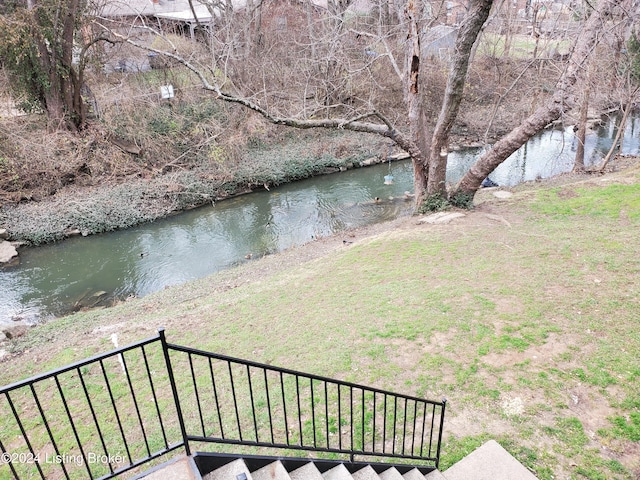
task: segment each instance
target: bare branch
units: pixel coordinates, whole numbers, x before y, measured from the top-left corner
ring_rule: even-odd
[[[367,32],[351,29],[348,31],[357,35],[363,36],[375,39],[381,42],[385,46],[386,53],[378,55],[374,61],[378,58],[384,57],[388,58],[394,70],[398,77],[401,81],[404,79],[404,75],[402,71],[399,67],[391,50],[386,40],[383,36],[377,35]]]
[[[480,186],[484,178],[521,146],[533,136],[574,106],[577,101],[577,89],[573,87],[585,73],[585,67],[604,30],[604,24],[619,3],[614,0],[603,0],[598,3],[597,10],[592,13],[576,40],[567,69],[560,81],[556,91],[546,104],[540,107],[521,124],[502,138],[470,168],[454,189],[454,194],[459,195],[472,196]]]
[[[351,118],[333,118],[315,119],[274,116],[269,110],[246,98],[226,92],[216,83],[211,83],[200,68],[175,53],[164,51],[142,44],[126,36],[111,32],[113,36],[138,48],[171,58],[193,72],[199,79],[203,88],[216,94],[216,98],[226,102],[238,104],[259,114],[269,122],[276,125],[282,125],[300,129],[313,129],[317,128],[332,129],[342,129],[379,135],[392,139],[398,146],[412,156],[421,157],[420,150],[416,143],[409,137],[395,128],[385,116],[374,110]],[[379,119],[382,123],[362,122],[361,119],[372,117]],[[153,30],[148,27],[143,28]]]
[[[536,59],[532,59],[521,71],[520,73],[514,80],[509,87],[505,89],[496,102],[492,111],[491,116],[484,134],[484,138],[483,141],[485,145],[488,143],[488,138],[489,132],[493,125],[496,115],[501,103],[508,94],[513,90],[524,75],[535,62],[536,64]]]

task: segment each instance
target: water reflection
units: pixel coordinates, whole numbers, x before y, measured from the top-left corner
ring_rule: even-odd
[[[307,180],[227,200],[173,217],[127,230],[84,238],[73,238],[61,243],[21,252],[20,265],[0,270],[0,322],[19,317],[30,320],[59,314],[89,304],[124,298],[130,295],[143,296],[166,287],[202,277],[245,261],[248,255],[253,259],[347,229],[394,218],[411,212],[411,201],[389,201],[388,197],[400,197],[412,186],[412,169],[408,162],[366,168]],[[395,185],[383,185],[383,178],[390,169],[396,180]],[[380,203],[372,202],[376,196],[386,200]]]
[[[392,219],[411,212],[412,203],[401,200],[405,192],[413,189],[412,167],[409,161],[382,165],[306,180],[235,198],[132,229],[84,238],[73,238],[61,243],[21,252],[20,265],[0,270],[0,322],[20,317],[31,321],[67,312],[71,309],[133,295],[143,296],[166,287],[202,277],[245,261],[248,255],[253,259],[352,228]],[[572,129],[546,131],[533,139],[489,176],[503,187],[571,171],[577,145]],[[585,160],[587,166],[599,163],[611,144],[615,131],[613,118],[587,138]],[[452,153],[449,158],[448,183],[456,183],[481,152],[476,149]],[[627,123],[623,147],[624,154],[640,155],[640,117]],[[392,173],[394,185],[384,185],[384,176]],[[379,203],[373,202],[376,196],[384,200]]]
[[[578,143],[572,126],[561,129],[548,130],[534,137],[488,176],[495,182],[503,186],[511,186],[528,181],[555,176],[572,170]],[[616,119],[612,117],[588,135],[585,142],[585,164],[586,168],[598,165],[611,147],[615,133]],[[451,153],[449,157],[448,183],[455,183],[459,180],[482,152],[480,148]],[[640,118],[630,119],[626,126],[621,152],[628,155],[640,155]]]

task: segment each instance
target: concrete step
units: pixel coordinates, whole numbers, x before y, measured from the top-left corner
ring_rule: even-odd
[[[253,480],[292,480],[283,464],[279,461],[275,461],[253,472],[252,473]]]
[[[404,480],[403,476],[400,473],[396,468],[392,467],[391,467],[379,474],[380,480]]]
[[[237,459],[208,474],[204,480],[539,480],[528,470],[495,441],[491,440],[483,445],[448,469],[444,472],[434,471],[425,476],[416,469],[409,470],[402,474],[394,467],[387,468],[379,473],[380,467],[376,470],[371,466],[367,465],[351,474],[345,465],[341,463],[321,473],[317,466],[311,461],[289,473],[281,461],[275,461],[251,473],[243,459]]]
[[[532,473],[512,456],[501,446],[495,440],[490,440],[470,454],[443,472],[444,477],[449,480],[538,480]]]
[[[434,470],[425,476],[425,480],[447,480],[445,476],[438,470]]]
[[[341,463],[321,473],[317,466],[311,461],[292,471],[288,472],[284,464],[278,460],[268,464],[252,472],[243,459],[239,458],[224,465],[206,475],[203,480],[439,480],[443,477],[432,476],[434,472],[425,478],[418,469],[409,470],[403,475],[394,467],[387,468],[379,474],[372,466],[367,465],[352,474],[346,466]]]
[[[425,480],[426,477],[417,469],[415,468],[411,470],[402,475],[403,479],[406,480]]]
[[[324,478],[320,472],[315,465],[311,461],[303,466],[289,473],[291,480],[324,480]]]
[[[325,480],[353,480],[351,474],[343,464],[340,464],[323,473],[322,476]]]
[[[177,480],[196,480],[200,479],[197,467],[191,457],[181,456],[157,466],[150,470],[134,477],[130,480],[164,480],[168,479]]]
[[[379,480],[379,477],[375,470],[369,465],[353,473],[352,476],[353,480]]]
[[[237,459],[221,467],[206,475],[205,480],[253,480],[252,475],[243,459]]]

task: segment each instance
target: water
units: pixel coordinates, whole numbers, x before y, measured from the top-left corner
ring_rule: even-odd
[[[412,170],[410,162],[398,162],[319,177],[237,197],[136,228],[83,238],[78,236],[59,243],[22,251],[19,266],[0,269],[0,322],[19,317],[28,321],[54,316],[82,307],[105,303],[131,295],[142,296],[169,286],[180,284],[247,261],[246,256],[251,255],[251,260],[351,228],[392,219],[412,212],[412,200],[404,200],[404,192],[412,188]],[[393,185],[384,185],[384,177],[390,170],[395,180]],[[385,200],[377,203],[373,200],[377,197]]]
[[[489,175],[492,180],[502,186],[512,186],[528,181],[555,176],[572,170],[578,144],[573,131],[573,127],[569,126],[561,130],[553,129],[545,131],[534,137]],[[585,142],[585,167],[598,166],[611,147],[615,134],[615,119],[613,117],[588,136]],[[481,152],[480,148],[455,153],[449,156],[448,169],[448,178],[453,184],[459,180]],[[640,117],[630,119],[627,123],[622,148],[623,153],[629,155],[640,155]]]
[[[19,266],[0,269],[0,323],[20,318],[29,321],[36,321],[84,307],[105,304],[131,295],[142,296],[169,286],[183,283],[244,262],[352,228],[388,220],[411,213],[413,202],[403,200],[404,192],[413,189],[412,169],[410,161],[375,166],[311,179],[234,198],[159,221],[127,230],[84,238],[72,238],[60,243],[22,251]],[[538,178],[544,178],[572,170],[576,146],[572,129],[547,131],[534,138],[491,174],[490,178],[501,185],[513,185]],[[612,120],[587,139],[585,159],[587,165],[598,164],[610,146],[615,132]],[[481,152],[473,149],[449,154],[448,182],[456,183]],[[628,122],[623,148],[623,153],[640,155],[640,117]],[[384,185],[384,176],[392,173],[394,185]],[[375,203],[376,196],[384,201]]]

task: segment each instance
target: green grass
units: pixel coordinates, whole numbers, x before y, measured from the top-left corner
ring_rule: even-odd
[[[568,187],[542,191],[533,206],[536,211],[561,218],[572,216],[602,217],[610,219],[616,219],[626,215],[630,221],[636,222],[640,220],[640,183],[630,185],[609,185],[597,188],[589,187],[572,188]],[[619,249],[625,246],[614,238],[607,239],[610,249]]]
[[[511,43],[509,49],[508,56],[512,58],[521,59],[531,58],[536,46],[536,39],[530,35],[523,35],[513,34],[511,37]],[[505,57],[506,39],[506,35],[498,35],[491,33],[484,33],[481,39],[479,50],[483,54],[499,58]],[[571,45],[570,40],[554,41],[543,39],[539,41],[538,50],[538,56],[547,56],[550,49],[554,49],[560,53],[565,53],[569,52]]]
[[[507,217],[512,225],[481,225],[481,211],[471,221],[442,228],[419,226],[359,241],[321,258],[283,269],[279,267],[281,257],[275,256],[103,311],[84,312],[39,326],[14,347],[28,352],[4,362],[0,382],[8,383],[110,348],[109,335],[93,330],[99,325],[115,325],[122,343],[148,337],[163,325],[171,342],[432,399],[448,398],[442,465],[447,467],[493,437],[540,478],[633,479],[640,465],[627,453],[640,436],[640,383],[637,279],[640,272],[640,192],[636,184],[610,184],[571,186],[525,192],[509,204],[491,203],[492,212]],[[315,426],[306,417],[302,431],[292,430],[293,438],[338,438],[341,421],[335,420],[336,392],[329,392],[330,421],[321,413]],[[207,370],[200,363],[195,374],[199,390],[213,403]],[[261,435],[267,431],[266,397],[255,397]],[[357,427],[373,433],[373,417],[366,415]],[[517,398],[523,410],[513,415],[504,406]],[[192,407],[187,421],[196,428],[200,421]],[[275,393],[270,399],[275,410],[283,408]],[[266,276],[253,275],[253,268],[274,271]],[[324,408],[324,392],[314,391],[314,397]],[[231,431],[237,427],[231,415],[224,425]],[[185,400],[193,401],[193,391],[184,386]],[[120,384],[118,394],[125,400],[128,386]],[[83,393],[76,389],[69,394],[79,403]],[[215,418],[207,418],[207,428],[217,429]],[[242,426],[251,426],[253,418],[242,416]],[[16,436],[16,425],[6,425],[7,431]],[[117,439],[118,431],[107,429],[110,438]],[[91,370],[81,373],[94,380]],[[221,394],[230,390],[221,383]],[[246,392],[246,378],[240,386]]]

